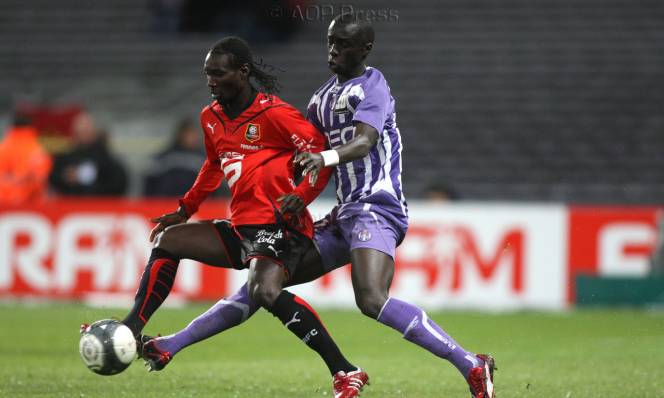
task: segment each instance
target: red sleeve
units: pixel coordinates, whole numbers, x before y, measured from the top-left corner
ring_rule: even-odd
[[[272,111],[271,119],[276,129],[280,134],[282,140],[299,152],[312,152],[317,153],[325,150],[325,140],[323,134],[307,120],[303,116],[299,111],[290,105],[276,108]],[[321,170],[318,180],[315,185],[311,186],[307,177],[303,178],[299,185],[294,189],[293,193],[297,195],[308,205],[323,191],[327,184],[331,175],[332,168],[326,167]]]
[[[201,203],[206,199],[209,194],[217,189],[222,181],[223,175],[221,168],[219,157],[217,155],[213,144],[206,133],[204,133],[207,158],[202,166],[194,183],[189,190],[179,202],[189,216],[193,215],[198,209]]]
[[[329,167],[324,167],[320,172],[316,182],[312,187],[309,183],[309,179],[306,175],[294,191],[295,194],[302,198],[305,204],[308,205],[324,190],[328,183],[332,173],[333,168]]]

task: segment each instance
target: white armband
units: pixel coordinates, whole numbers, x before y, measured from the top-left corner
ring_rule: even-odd
[[[339,155],[337,151],[335,150],[326,150],[319,153],[323,157],[324,165],[325,166],[335,166],[339,164]]]

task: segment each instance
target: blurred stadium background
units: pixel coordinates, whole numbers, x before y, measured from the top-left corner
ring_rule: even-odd
[[[37,326],[41,316],[54,328],[48,334],[75,333],[77,324],[92,316],[121,316],[132,298],[150,248],[148,218],[174,209],[178,190],[183,193],[202,160],[200,142],[168,158],[176,129],[188,118],[194,120],[209,98],[201,66],[208,47],[224,35],[239,35],[250,41],[256,58],[276,67],[283,87],[280,96],[303,111],[313,91],[327,79],[325,33],[332,16],[347,9],[362,12],[374,21],[377,41],[368,62],[384,72],[397,103],[398,122],[403,136],[404,190],[411,205],[412,227],[398,254],[394,294],[427,306],[446,325],[444,310],[450,310],[461,340],[497,351],[508,363],[501,396],[600,397],[664,397],[664,384],[647,372],[662,366],[664,282],[664,3],[654,0],[362,1],[314,1],[114,0],[95,2],[76,0],[0,1],[0,129],[5,140],[18,120],[35,128],[54,165],[38,196],[11,195],[10,148],[0,154],[0,299],[7,326],[2,325],[0,396],[70,396],[96,385],[92,396],[132,395],[131,390],[94,377],[73,361],[67,377],[83,377],[85,382],[26,388],[32,365],[57,378],[51,367],[74,352],[76,335],[60,338],[56,357],[44,343],[31,350],[21,331]],[[215,300],[241,284],[246,275],[183,262],[169,305]],[[348,310],[355,307],[347,270],[340,270],[297,291],[318,307]],[[396,338],[350,313],[329,312],[342,340],[351,343],[356,322],[380,334],[375,343],[389,348]],[[106,167],[116,172],[106,176],[98,164],[72,155],[87,132],[108,147]],[[155,318],[163,333],[172,331],[204,307],[167,310]],[[430,397],[444,392],[432,382],[431,387],[405,384],[400,394],[377,387],[366,396]],[[228,396],[300,396],[282,386],[268,392],[228,380]],[[494,332],[478,333],[483,316],[500,326],[542,336],[540,340]],[[227,216],[224,190],[201,209],[200,219]],[[351,349],[394,381],[394,369],[379,367],[380,353],[361,345]],[[31,309],[25,303],[59,304],[74,301],[54,319],[44,309]],[[592,383],[573,376],[581,370],[586,362],[606,376]],[[311,207],[316,216],[324,215],[334,202],[331,189]],[[545,382],[528,364],[533,363],[560,380],[569,379],[570,384]],[[463,391],[448,371],[441,380],[452,396]],[[242,352],[230,356],[247,369],[276,366],[242,361]],[[201,374],[194,356],[187,356],[190,375]],[[613,378],[608,363],[630,364]],[[134,366],[124,381],[142,383]],[[589,352],[570,350],[569,344],[584,343]],[[93,189],[95,178],[116,183]],[[76,186],[67,183],[68,169],[77,176]],[[553,333],[569,317],[578,321]],[[609,307],[596,315],[583,308]],[[514,351],[531,351],[528,359],[519,358]],[[304,380],[318,382],[315,372],[305,375]],[[588,328],[598,328],[597,340],[592,340]],[[161,396],[183,396],[166,388]],[[214,366],[214,357],[203,357],[207,366]],[[274,374],[274,383],[279,384],[284,375]],[[212,367],[219,372],[241,371]],[[91,303],[107,310],[90,309]]]
[[[423,1],[412,7],[409,2],[364,1],[356,9],[393,11],[394,18],[376,17],[377,43],[370,61],[384,70],[398,103],[399,121],[406,141],[404,181],[410,198],[421,197],[430,181],[441,179],[452,184],[464,198],[482,200],[526,200],[598,203],[662,203],[664,175],[663,95],[662,6],[659,1],[537,1],[508,0],[499,2]],[[112,134],[112,143],[136,173],[140,172],[146,158],[161,146],[179,116],[196,115],[208,98],[201,71],[205,49],[225,33],[245,35],[262,59],[282,69],[283,97],[303,110],[313,90],[326,79],[324,33],[330,18],[327,5],[337,14],[344,3],[250,1],[237,5],[211,1],[109,1],[92,5],[77,0],[2,1],[2,36],[0,80],[4,93],[0,105],[6,123],[13,106],[23,102],[42,105],[80,105],[94,112]],[[217,32],[178,32],[176,6],[183,3],[197,9],[186,14],[209,16],[199,24]],[[273,9],[286,9],[288,2],[300,6],[306,19],[290,18],[285,28],[267,14]],[[219,3],[218,17],[213,21],[205,9]],[[275,29],[283,39],[267,40]],[[132,195],[140,193],[139,183],[132,183]],[[233,28],[229,33],[221,27],[230,20]]]

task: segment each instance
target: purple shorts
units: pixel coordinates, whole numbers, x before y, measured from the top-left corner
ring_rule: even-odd
[[[314,241],[318,248],[326,271],[330,271],[350,263],[350,251],[357,248],[366,248],[378,250],[390,256],[394,259],[396,247],[400,244],[406,232],[398,229],[389,221],[379,213],[369,210],[361,210],[352,212],[345,212],[342,218],[337,218],[334,212],[317,222],[314,237]]]

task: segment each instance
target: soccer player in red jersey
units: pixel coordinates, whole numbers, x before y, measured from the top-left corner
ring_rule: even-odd
[[[252,301],[269,311],[300,339],[321,356],[339,385],[339,375],[364,373],[346,360],[314,311],[304,300],[282,289],[303,259],[305,253],[313,251],[313,221],[306,207],[323,189],[330,177],[330,168],[313,187],[306,179],[295,187],[293,160],[296,151],[318,152],[324,149],[324,137],[293,107],[270,93],[276,89],[276,78],[260,69],[253,61],[250,49],[242,39],[230,36],[216,43],[206,55],[204,71],[214,101],[202,110],[200,118],[205,137],[207,157],[194,184],[181,200],[177,210],[153,219],[156,224],[150,235],[151,242],[156,237],[156,243],[142,277],[133,308],[123,321],[137,337],[151,316],[166,298],[172,287],[180,259],[187,258],[222,267],[249,268],[248,295]],[[226,179],[231,191],[231,219],[212,222],[187,222],[207,196],[218,187],[222,179]],[[144,344],[142,353],[152,370],[159,370],[167,364],[171,356],[168,351],[160,350],[152,339]],[[252,76],[265,90],[259,93],[250,83]],[[335,389],[335,397],[354,397],[360,392],[338,393]]]

